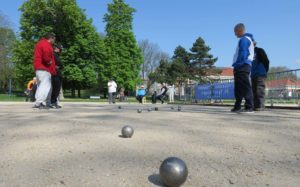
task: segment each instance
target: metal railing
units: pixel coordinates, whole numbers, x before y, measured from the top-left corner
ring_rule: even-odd
[[[295,69],[297,70],[292,70],[279,72],[269,73],[266,82],[266,105],[273,106],[287,106],[300,107],[300,69]],[[220,80],[213,82],[204,84],[200,84],[194,85],[194,93],[190,97],[195,96],[191,101],[202,102],[215,102],[222,103],[224,102],[229,103],[234,101],[234,79],[227,79],[225,80]]]

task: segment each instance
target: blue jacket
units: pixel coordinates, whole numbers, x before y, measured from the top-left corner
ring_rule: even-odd
[[[138,90],[138,94],[136,95],[141,96],[145,96],[146,94],[146,90],[141,88],[139,89]]]
[[[252,65],[252,62],[254,58],[254,47],[253,40],[254,42],[253,36],[252,34],[246,33],[240,38],[234,57],[232,67],[233,65],[234,69],[238,69],[239,68],[245,64]]]
[[[255,78],[261,76],[266,77],[267,73],[263,64],[257,60],[254,60],[252,63],[251,74],[251,78]]]

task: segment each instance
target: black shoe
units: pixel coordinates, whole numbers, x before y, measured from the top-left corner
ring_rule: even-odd
[[[47,105],[41,104],[39,109],[43,109],[48,110],[51,108]]]
[[[57,109],[59,109],[63,107],[61,106],[56,103],[55,102],[54,107]]]
[[[61,106],[56,103],[52,104],[49,106],[49,107],[53,109],[58,109],[63,108]]]
[[[243,110],[240,109],[235,108],[231,109],[231,112],[239,113]]]
[[[245,109],[240,112],[244,113],[254,113],[253,109]]]

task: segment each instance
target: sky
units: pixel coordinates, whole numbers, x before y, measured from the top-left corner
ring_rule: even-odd
[[[124,1],[137,10],[134,14],[133,30],[137,40],[147,40],[158,45],[161,50],[172,56],[175,48],[180,45],[189,50],[198,37],[202,37],[211,49],[210,53],[219,58],[215,66],[222,67],[230,67],[238,40],[233,33],[233,27],[238,23],[244,23],[248,32],[253,34],[258,46],[264,48],[268,55],[272,66],[285,66],[291,69],[300,69],[300,0],[192,0],[126,0]],[[112,2],[112,0],[77,0],[79,6],[85,10],[87,17],[93,19],[93,23],[98,32],[104,33],[105,25],[102,18],[107,11],[107,4]],[[0,0],[0,11],[8,17],[16,31],[18,32],[20,13],[18,9],[25,0]]]

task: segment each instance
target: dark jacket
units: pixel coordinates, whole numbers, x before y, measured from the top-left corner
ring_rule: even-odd
[[[162,91],[161,95],[165,95],[167,93],[168,89],[166,86],[163,86],[161,89],[161,93]]]
[[[56,67],[56,76],[62,77],[62,71],[63,67],[62,63],[60,59],[60,54],[56,52],[54,52],[54,56]]]
[[[255,47],[255,58],[253,62],[252,61],[251,78],[255,78],[260,76],[261,77],[266,77],[267,75],[268,70],[269,66],[269,60],[265,52],[262,48]]]
[[[42,38],[36,45],[34,49],[34,69],[35,71],[39,70],[43,70],[47,71],[53,75],[56,75],[55,63],[54,58],[52,45],[44,38]]]

